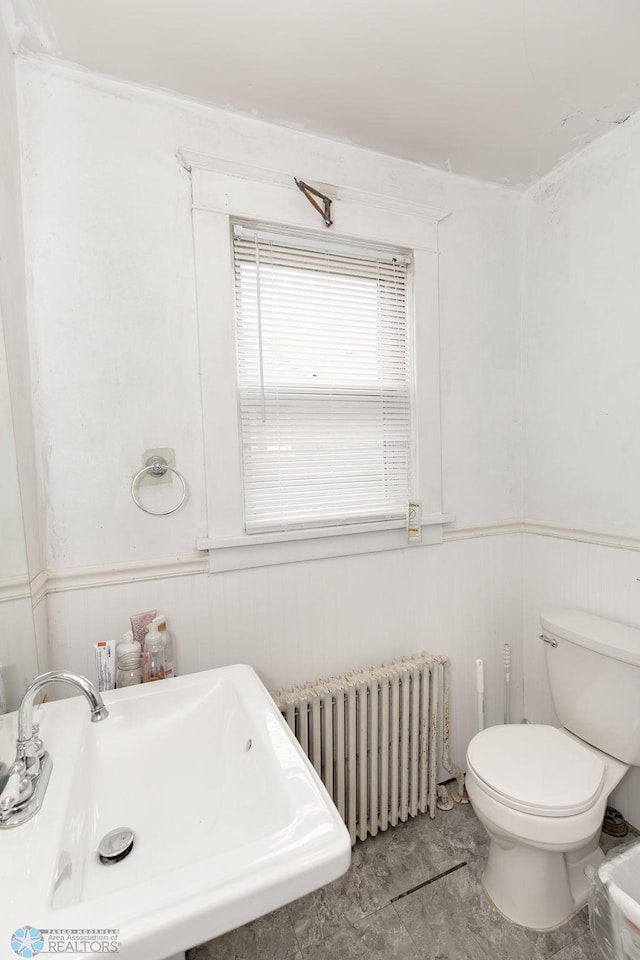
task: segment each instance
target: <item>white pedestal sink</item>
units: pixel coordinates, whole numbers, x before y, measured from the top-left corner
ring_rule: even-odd
[[[26,924],[40,931],[118,929],[119,960],[162,960],[232,929],[332,881],[348,869],[351,849],[348,833],[326,791],[254,671],[248,666],[234,666],[106,693],[109,719],[91,725],[85,700],[77,697],[44,705],[40,733],[54,761],[51,778],[41,811],[28,823],[0,832],[0,951],[9,956],[11,935]],[[96,851],[102,837],[116,827],[131,827],[135,837],[133,851],[118,863],[103,865]],[[0,719],[0,757],[10,764],[14,751],[16,714]]]

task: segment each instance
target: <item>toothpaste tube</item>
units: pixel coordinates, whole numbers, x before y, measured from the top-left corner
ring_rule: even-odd
[[[94,653],[95,657],[99,691],[102,692],[115,688],[115,664],[114,651],[111,643],[103,641],[94,643]]]

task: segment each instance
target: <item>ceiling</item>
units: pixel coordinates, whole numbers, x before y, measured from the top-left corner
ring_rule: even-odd
[[[475,177],[515,185],[526,185],[550,169],[562,158],[621,123],[640,106],[640,4],[635,0],[370,0],[235,0],[223,3],[218,0],[13,0],[13,17],[24,24],[20,49],[52,54],[101,73],[179,92],[229,109]]]

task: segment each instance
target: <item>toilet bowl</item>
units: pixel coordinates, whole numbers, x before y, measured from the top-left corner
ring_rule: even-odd
[[[471,802],[491,841],[489,856],[482,880],[486,893],[503,914],[517,924],[536,930],[552,929],[562,924],[587,902],[589,887],[588,867],[596,868],[603,858],[598,843],[608,796],[627,771],[627,765],[580,741],[564,730],[542,725],[514,725],[488,728],[475,737],[468,749],[466,786]]]
[[[581,611],[556,610],[541,617],[545,657],[553,701],[561,727],[527,724],[490,727],[473,737],[467,752],[467,789],[472,806],[490,837],[489,855],[482,879],[485,891],[501,913],[514,922],[530,929],[545,930],[561,925],[587,902],[592,870],[604,859],[598,844],[608,797],[631,765],[640,765],[640,631]]]

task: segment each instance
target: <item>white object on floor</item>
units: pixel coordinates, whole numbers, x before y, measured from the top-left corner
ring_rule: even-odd
[[[489,858],[482,880],[486,891],[499,910],[511,921],[531,929],[550,929],[560,925],[586,903],[589,890],[589,876],[604,858],[597,845],[608,797],[632,764],[640,765],[640,631],[580,611],[558,610],[541,617],[545,658],[554,704],[562,729],[530,724],[491,727],[474,736],[467,751],[467,790],[476,814],[484,825],[491,840]]]
[[[590,929],[603,957],[607,960],[640,960],[640,842],[637,838],[611,851],[607,859],[599,868],[592,884],[589,899]]]

